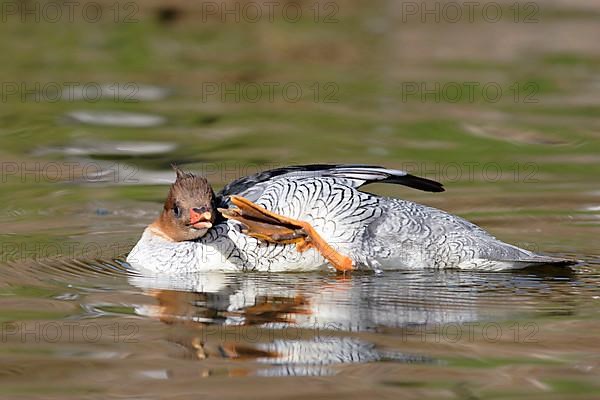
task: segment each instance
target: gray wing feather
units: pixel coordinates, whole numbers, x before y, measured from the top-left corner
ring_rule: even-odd
[[[268,186],[276,179],[285,178],[301,179],[306,178],[332,178],[337,179],[352,187],[359,188],[367,184],[378,182],[385,183],[398,184],[425,191],[436,192],[444,191],[443,185],[438,182],[412,175],[405,171],[384,168],[380,166],[344,164],[308,164],[274,169],[262,172],[238,179],[225,186],[217,195],[222,203],[227,203],[227,197],[231,195],[241,195],[252,201],[256,201]]]

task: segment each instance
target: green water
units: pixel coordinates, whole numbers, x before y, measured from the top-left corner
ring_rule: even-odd
[[[287,397],[530,398],[591,398],[598,389],[599,279],[600,187],[600,95],[599,8],[591,3],[522,3],[517,14],[513,2],[502,3],[502,19],[492,23],[476,11],[473,21],[422,20],[399,2],[298,2],[303,15],[296,21],[282,15],[284,4],[276,5],[272,23],[266,15],[255,23],[247,20],[254,14],[220,15],[201,2],[145,3],[99,1],[102,17],[96,22],[82,15],[83,3],[54,23],[46,1],[32,14],[22,15],[21,3],[3,2],[0,26],[1,73],[0,104],[0,396],[8,398],[88,398]],[[155,282],[127,274],[123,258],[161,208],[172,162],[205,174],[216,188],[241,175],[289,164],[319,162],[372,163],[402,169],[445,183],[448,192],[433,194],[377,185],[375,192],[428,204],[464,216],[506,241],[532,250],[583,260],[572,273],[469,274],[449,272],[407,273],[402,271],[337,279],[334,275],[213,275]],[[144,121],[153,126],[133,127],[109,113],[102,125],[76,120],[82,114],[93,119],[101,112],[139,113],[129,124]]]

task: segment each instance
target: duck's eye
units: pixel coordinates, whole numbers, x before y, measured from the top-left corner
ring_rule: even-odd
[[[178,218],[181,216],[181,212],[180,208],[176,205],[174,205],[172,209],[175,216]]]

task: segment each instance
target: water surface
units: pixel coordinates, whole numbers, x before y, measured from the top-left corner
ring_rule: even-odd
[[[418,19],[405,20],[401,1],[340,2],[334,23],[318,23],[308,11],[297,24],[276,18],[274,23],[237,23],[213,17],[201,23],[201,2],[176,3],[175,11],[140,2],[135,23],[116,23],[110,18],[94,23],[79,18],[67,24],[26,22],[10,15],[1,23],[0,48],[6,60],[0,66],[5,81],[0,115],[0,397],[5,398],[315,398],[592,398],[599,392],[600,282],[599,88],[598,7],[591,2],[558,1],[541,5],[536,23],[515,23],[508,13],[500,22],[423,23]],[[382,274],[210,274],[160,278],[135,275],[123,261],[146,225],[156,218],[173,175],[171,162],[204,174],[216,188],[242,175],[294,163],[345,162],[381,164],[445,182],[447,193],[433,194],[380,185],[367,190],[439,207],[475,222],[503,240],[531,250],[583,261],[573,269],[491,273],[389,271]],[[500,85],[504,93],[496,102],[479,93],[473,98],[440,89],[465,82]],[[50,83],[63,90],[69,81],[101,88],[100,97],[89,100],[81,89],[57,99],[39,89]],[[304,90],[299,100],[290,101],[281,88],[294,83]],[[407,95],[407,84],[424,84],[434,92]],[[247,101],[245,89],[262,87],[260,101]],[[266,88],[269,81],[280,84],[272,94]],[[208,96],[207,84],[220,90]]]

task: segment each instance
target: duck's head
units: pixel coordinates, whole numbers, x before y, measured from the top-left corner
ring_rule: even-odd
[[[192,174],[194,173],[185,172],[173,165],[177,176],[175,181],[171,186],[161,214],[152,227],[158,230],[160,234],[175,242],[193,240],[203,237],[213,225],[216,215],[215,195],[208,181],[203,177]]]

